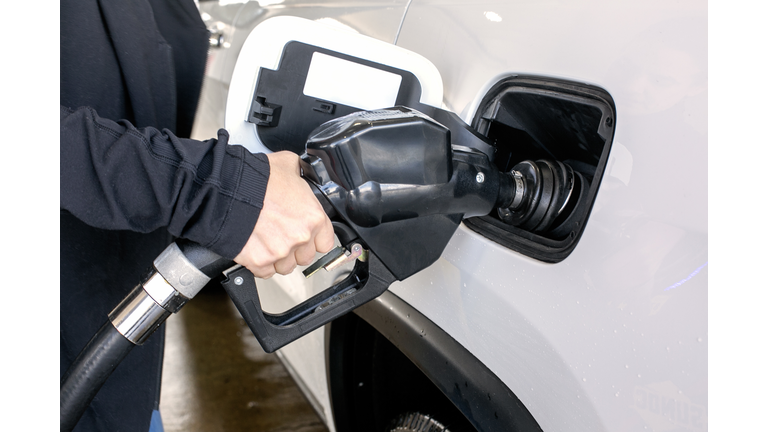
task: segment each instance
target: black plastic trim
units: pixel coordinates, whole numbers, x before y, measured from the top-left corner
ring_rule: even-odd
[[[319,53],[400,76],[402,80],[394,105],[400,105],[419,108],[422,89],[417,77],[411,72],[297,41],[289,41],[284,47],[279,66],[277,70],[261,68],[254,92],[249,120],[256,125],[259,138],[267,148],[273,151],[288,150],[300,155],[304,152],[307,138],[315,128],[328,121],[362,109],[331,101],[321,100],[304,95],[303,91],[314,53]]]
[[[541,431],[540,426],[518,398],[492,371],[448,334],[417,310],[388,290],[380,297],[353,311],[399,349],[450,401],[478,431]],[[345,411],[345,407],[337,406],[337,398],[331,385],[331,395],[334,402],[334,417],[337,418],[353,414]],[[326,354],[330,378],[336,359],[330,349],[330,344],[326,342]]]

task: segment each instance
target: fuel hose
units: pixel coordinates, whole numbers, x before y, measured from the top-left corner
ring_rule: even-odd
[[[71,431],[75,426],[101,387],[117,366],[131,350],[135,345],[121,334],[117,330],[110,322],[106,322],[92,338],[78,356],[61,380],[60,405],[60,431]]]
[[[193,297],[215,276],[234,265],[232,261],[224,258],[195,243],[184,240],[178,240],[163,251],[155,260],[149,274],[109,315],[109,319],[89,341],[63,376],[60,383],[60,431],[65,432],[72,431],[95,396],[115,369],[135,345],[141,345],[171,314],[176,312]]]

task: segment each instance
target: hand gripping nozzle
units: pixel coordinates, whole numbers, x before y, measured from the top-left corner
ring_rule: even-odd
[[[342,247],[327,255],[305,270],[305,276],[343,261],[356,261],[353,270],[345,279],[289,310],[279,314],[265,313],[260,303],[253,276],[246,268],[235,267],[226,272],[225,288],[265,351],[271,352],[379,296],[395,281],[402,280],[434,263],[439,257],[464,216],[487,215],[496,205],[500,182],[498,172],[483,152],[452,146],[449,129],[431,118],[409,108],[397,107],[391,109],[356,113],[333,120],[316,129],[309,139],[302,160],[302,173],[332,221]]]

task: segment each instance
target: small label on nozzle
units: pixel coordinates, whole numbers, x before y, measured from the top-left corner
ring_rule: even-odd
[[[315,312],[318,312],[325,308],[326,308],[339,301],[355,293],[358,290],[355,288],[350,288],[345,291],[334,296],[320,305],[316,307]]]
[[[387,110],[375,110],[357,113],[360,118],[370,121],[375,121],[392,119],[417,117],[424,118],[429,118],[416,110],[407,110],[407,111],[396,109],[389,109]]]
[[[315,129],[310,135],[307,142],[314,142],[326,140],[355,125],[370,123],[383,120],[387,120],[403,118],[412,118],[416,117],[434,121],[423,113],[409,108],[401,107],[393,107],[395,108],[355,112],[329,121]]]

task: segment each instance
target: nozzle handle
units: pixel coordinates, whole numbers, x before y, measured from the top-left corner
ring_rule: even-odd
[[[225,273],[227,277],[222,284],[264,350],[270,353],[276,350],[381,295],[396,279],[375,254],[370,253],[367,262],[357,261],[351,274],[341,281],[285,312],[278,314],[271,314],[263,311],[253,275],[244,267],[237,268]]]

